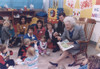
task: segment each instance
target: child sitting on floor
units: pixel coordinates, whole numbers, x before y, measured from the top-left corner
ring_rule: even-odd
[[[38,69],[38,61],[39,53],[38,52],[37,41],[36,41],[33,49],[33,47],[28,48],[27,53],[27,58],[23,61],[25,62],[20,62],[20,64],[24,65],[28,65],[29,69]]]
[[[82,63],[83,67],[82,65],[79,69],[100,69],[100,57],[95,55],[93,55],[88,58],[89,59],[86,58]]]
[[[47,54],[48,56],[49,53],[47,51],[47,46],[46,37],[44,35],[40,40],[39,53],[40,54],[42,55]]]
[[[6,44],[8,48],[9,42],[10,36],[11,36],[9,32],[10,24],[10,22],[9,21],[5,21],[3,24],[1,36],[2,44]]]
[[[8,52],[6,45],[0,45],[0,68],[2,69],[6,69],[10,67],[10,66],[14,66],[15,64],[13,60],[14,59],[8,59],[8,56],[11,54],[9,53]]]
[[[26,57],[27,59],[26,53],[29,47],[31,47],[30,44],[30,39],[26,38],[25,40],[24,38],[24,44],[23,45],[19,50],[18,54],[18,58],[24,61],[25,59]]]

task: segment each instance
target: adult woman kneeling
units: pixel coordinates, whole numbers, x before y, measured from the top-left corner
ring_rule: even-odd
[[[64,32],[60,38],[60,36],[56,36],[58,40],[62,40],[62,41],[66,39],[70,40],[69,41],[68,45],[69,44],[73,44],[74,46],[74,47],[66,51],[63,51],[62,55],[55,61],[57,62],[52,63],[54,62],[50,62],[50,64],[57,67],[59,62],[65,58],[67,57],[65,56],[69,56],[72,61],[72,63],[67,66],[73,66],[75,63],[74,59],[72,55],[73,54],[75,54],[79,52],[80,48],[79,43],[77,42],[81,41],[85,41],[85,34],[83,29],[82,28],[82,27],[76,25],[75,19],[72,17],[65,17],[64,21],[65,27]]]

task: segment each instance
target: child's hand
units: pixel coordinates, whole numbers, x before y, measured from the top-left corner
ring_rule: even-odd
[[[37,40],[34,40],[34,44],[37,44]]]
[[[6,64],[6,67],[9,67],[9,64]]]

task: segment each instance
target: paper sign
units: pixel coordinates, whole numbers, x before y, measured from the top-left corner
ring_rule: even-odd
[[[66,0],[66,5],[71,8],[75,8],[76,0]]]
[[[96,21],[100,21],[100,5],[94,5],[93,8],[92,13],[92,17],[90,17],[96,20]]]
[[[80,0],[80,8],[83,9],[87,9],[92,8],[92,0]]]

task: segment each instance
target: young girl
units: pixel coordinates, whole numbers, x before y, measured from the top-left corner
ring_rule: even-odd
[[[20,62],[20,64],[27,65],[28,65],[29,69],[38,69],[38,58],[39,56],[38,51],[37,42],[35,42],[35,44],[34,48],[32,47],[28,48],[27,53],[27,58],[23,61],[25,62]]]
[[[57,43],[57,39],[53,36],[53,34],[55,31],[53,28],[53,27],[52,23],[47,23],[47,29],[45,33],[46,38],[47,42],[48,48],[52,48],[52,49],[57,45],[56,41]]]
[[[10,35],[9,31],[10,23],[9,21],[5,21],[3,25],[2,30],[1,36],[2,44],[6,44],[8,47],[9,43]]]
[[[30,44],[30,39],[26,38],[25,40],[24,38],[24,44],[19,50],[18,54],[18,58],[24,61],[25,59],[26,57],[27,59],[26,53],[29,47],[31,47]]]
[[[11,66],[14,66],[15,64],[13,60],[12,59],[8,59],[8,57],[10,54],[6,52],[8,52],[7,49],[6,45],[0,45],[0,68],[2,69],[6,69]],[[6,54],[6,55],[5,56],[5,54]]]
[[[47,37],[43,36],[40,41],[39,52],[41,55],[47,54],[47,50],[46,52],[47,46],[46,38]]]

